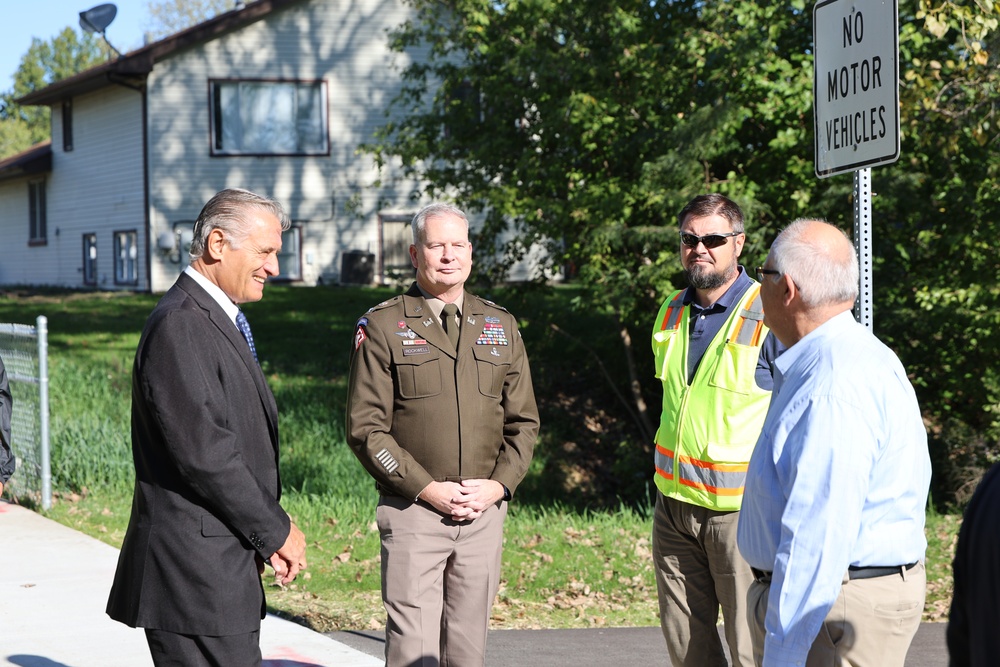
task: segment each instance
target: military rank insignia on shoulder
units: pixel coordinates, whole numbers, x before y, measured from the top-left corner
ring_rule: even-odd
[[[486,299],[482,297],[476,296],[479,300],[485,304],[502,311],[509,313],[507,309],[500,305],[490,300]]]
[[[385,308],[396,303],[402,299],[402,295],[398,295],[390,299],[382,302],[370,308],[366,313],[371,313]]]

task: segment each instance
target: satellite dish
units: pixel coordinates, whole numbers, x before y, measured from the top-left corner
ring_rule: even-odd
[[[94,7],[88,10],[79,13],[79,20],[81,28],[86,32],[91,33],[99,33],[103,36],[106,29],[112,22],[116,16],[117,10],[116,5],[110,3],[106,3]]]

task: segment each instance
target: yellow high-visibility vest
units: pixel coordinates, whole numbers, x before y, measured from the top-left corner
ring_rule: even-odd
[[[748,463],[764,421],[771,393],[756,384],[755,373],[762,343],[767,333],[759,297],[760,285],[755,282],[742,298],[725,324],[712,341],[700,362],[690,385],[687,378],[690,307],[684,307],[681,289],[663,303],[653,327],[652,338],[656,375],[663,383],[663,400],[660,424],[655,437],[655,485],[665,496],[715,510],[738,510],[741,506]]]

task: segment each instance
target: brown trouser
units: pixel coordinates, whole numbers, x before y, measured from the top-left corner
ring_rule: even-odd
[[[422,502],[412,502],[396,496],[383,496],[376,512],[382,543],[382,596],[387,615],[385,656],[387,667],[472,667],[484,665],[488,622],[500,579],[503,524],[507,513],[507,503],[489,507],[474,521],[455,522]]]
[[[746,595],[754,576],[737,549],[736,535],[739,512],[720,512],[668,498],[658,491],[653,523],[652,546],[662,629],[672,664],[676,667],[728,667],[717,625],[721,606],[725,635],[734,667],[751,667],[753,653],[747,618]]]
[[[864,579],[850,579],[845,573],[840,593],[824,622],[808,653],[806,667],[903,667],[908,648],[919,626],[923,610],[926,587],[926,572],[923,564],[919,563],[911,569],[900,574]],[[754,581],[748,594],[755,664],[762,667],[765,636],[765,624],[770,584]]]

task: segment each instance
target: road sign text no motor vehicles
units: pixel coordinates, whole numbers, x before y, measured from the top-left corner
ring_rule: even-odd
[[[814,7],[814,105],[816,174],[822,177],[896,161],[899,156],[898,55],[898,28],[896,0],[822,0]]]

